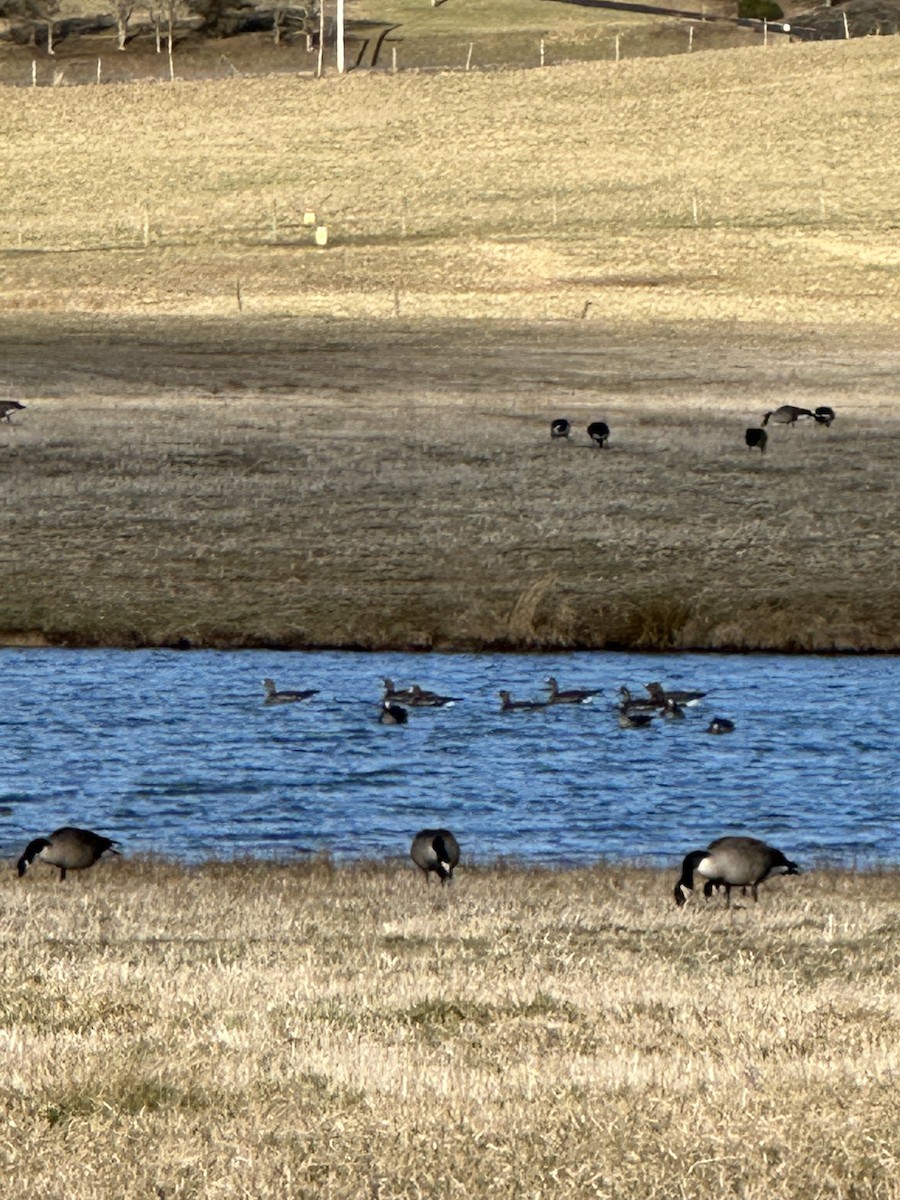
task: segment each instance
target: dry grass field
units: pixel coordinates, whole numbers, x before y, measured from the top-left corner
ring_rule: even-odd
[[[0,171],[0,398],[22,398],[28,409],[0,428],[0,458],[7,495],[0,624],[5,641],[373,646],[642,646],[897,650],[900,583],[890,541],[898,525],[898,202],[892,154],[900,80],[900,44],[886,37],[845,44],[787,45],[521,71],[251,79],[103,87],[5,88]],[[833,427],[774,428],[765,457],[744,448],[743,430],[783,402],[836,407]],[[583,430],[596,417],[614,428],[608,452],[593,451]],[[549,444],[549,419],[562,414],[577,424],[572,444]],[[328,227],[328,245],[316,247],[304,210]]]
[[[743,900],[731,915],[716,900],[677,909],[670,896],[675,874],[622,867],[559,872],[481,867],[461,871],[444,890],[397,864],[342,869],[244,864],[196,868],[120,860],[60,883],[47,867],[0,884],[0,1061],[4,1195],[13,1198],[361,1197],[607,1197],[617,1200],[838,1200],[893,1200],[900,1195],[898,874],[813,872],[764,884],[758,906]]]

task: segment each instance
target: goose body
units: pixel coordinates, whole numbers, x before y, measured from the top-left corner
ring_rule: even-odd
[[[408,714],[406,709],[399,704],[390,700],[385,699],[382,703],[382,707],[379,716],[379,722],[386,725],[405,725],[408,721]]]
[[[277,690],[274,681],[270,678],[264,678],[262,683],[266,692],[264,704],[282,704],[299,702],[318,694],[318,689],[296,690]]]
[[[815,410],[813,415],[817,423],[824,425],[828,428],[835,418],[836,414],[833,408],[829,406],[818,406]]]
[[[651,727],[654,718],[653,714],[634,711],[624,708],[619,708],[618,721],[620,727],[624,729],[645,729]]]
[[[602,421],[596,421],[589,424],[587,428],[587,432],[592,441],[601,449],[605,448],[610,435],[610,430],[608,424]]]
[[[756,902],[758,884],[774,874],[799,874],[799,865],[788,860],[781,851],[756,838],[739,836],[728,836],[713,840],[705,850],[692,851],[683,860],[681,875],[673,890],[677,905],[685,904],[685,889],[693,890],[695,873],[705,879],[704,892],[708,896],[714,887],[724,887],[726,894],[726,906],[730,906],[730,892],[732,887],[747,887]]]
[[[745,430],[745,439],[746,445],[750,448],[758,448],[761,452],[765,452],[767,444],[768,436],[765,429],[752,427]]]
[[[571,431],[571,424],[567,419],[561,418],[552,420],[550,428],[550,433],[551,439],[567,439]]]
[[[423,690],[419,685],[413,684],[409,690],[408,703],[413,706],[422,707],[449,707],[456,703],[460,698],[443,696],[435,692]]]
[[[714,717],[705,731],[711,734],[724,734],[734,732],[735,728],[734,722],[728,718],[718,717]]]
[[[410,856],[414,862],[424,873],[428,881],[430,871],[436,873],[443,884],[452,878],[453,869],[457,866],[460,858],[460,848],[456,839],[450,831],[445,829],[426,829],[419,832],[413,839],[410,851]]]
[[[548,702],[543,701],[525,700],[514,700],[509,691],[500,689],[499,694],[501,701],[500,712],[515,711],[531,711],[543,708],[547,706]]]
[[[680,690],[676,689],[664,689],[659,682],[652,682],[645,685],[652,701],[663,708],[668,700],[674,700],[677,704],[690,707],[696,706],[705,697],[706,693],[701,691]]]
[[[550,693],[547,704],[581,704],[590,703],[595,695],[599,695],[599,689],[574,689],[560,690],[555,677],[548,677],[546,683]]]
[[[783,405],[778,408],[765,414],[762,423],[763,427],[770,423],[793,425],[800,419],[815,419],[815,414],[809,409],[791,405]]]
[[[107,851],[117,854],[113,840],[88,830],[72,827],[62,827],[47,837],[38,838],[31,841],[18,861],[17,867],[19,876],[23,876],[36,858],[43,862],[60,869],[60,881],[64,880],[68,870],[82,870],[91,867]]]
[[[654,713],[664,705],[665,700],[658,700],[651,697],[634,697],[628,688],[623,685],[619,690],[620,701],[619,710],[631,713]]]

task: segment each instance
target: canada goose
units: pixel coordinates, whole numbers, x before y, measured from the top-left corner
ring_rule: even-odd
[[[818,406],[815,410],[813,415],[817,423],[830,427],[836,416],[834,409],[829,406]]]
[[[461,698],[443,696],[431,691],[425,691],[418,685],[414,683],[409,690],[408,705],[419,707],[451,707]]]
[[[714,717],[705,731],[711,734],[724,734],[732,732],[736,729],[733,721],[727,718],[718,717]]]
[[[107,851],[116,854],[120,853],[113,848],[117,843],[110,839],[90,831],[72,827],[62,827],[47,837],[38,838],[31,841],[18,861],[17,867],[19,876],[23,876],[35,858],[60,869],[60,882],[65,879],[67,870],[82,870],[90,867]]]
[[[765,414],[761,425],[766,426],[770,420],[774,423],[794,426],[798,419],[810,418],[814,419],[815,415],[811,410],[791,405],[784,405]]]
[[[726,893],[726,906],[730,908],[730,891],[732,887],[749,887],[751,896],[757,901],[757,885],[773,874],[798,874],[799,867],[784,856],[782,852],[755,838],[738,836],[728,836],[713,840],[705,850],[692,851],[683,860],[681,875],[673,890],[677,905],[685,904],[684,889],[693,889],[693,879],[695,872],[703,877],[711,886],[724,886]],[[704,886],[704,894],[710,894]]]
[[[589,424],[587,428],[587,432],[592,441],[601,449],[605,448],[610,435],[610,430],[608,424],[602,421],[597,421]]]
[[[551,439],[567,439],[571,431],[571,426],[569,420],[562,418],[552,420],[550,428],[550,433]]]
[[[618,721],[620,727],[624,729],[643,729],[651,727],[654,718],[653,714],[634,711],[626,708],[619,708]]]
[[[766,429],[752,427],[746,429],[745,436],[746,445],[750,448],[757,448],[764,453],[766,449],[768,437]]]
[[[670,699],[681,705],[692,707],[696,706],[705,696],[706,692],[674,689],[664,689],[659,682],[652,682],[645,685],[653,701],[661,708]]]
[[[504,712],[517,710],[524,711],[531,711],[547,707],[549,702],[529,700],[514,700],[508,690],[500,690],[498,694],[501,699],[500,711]]]
[[[11,417],[13,412],[24,410],[26,406],[15,400],[5,400],[0,402],[0,420],[5,420],[11,424]]]
[[[555,677],[547,677],[546,684],[550,693],[547,704],[582,704],[591,702],[594,696],[600,694],[600,689],[576,689],[560,690]]]
[[[443,884],[452,877],[453,869],[459,864],[460,850],[457,840],[451,832],[445,829],[426,829],[419,832],[412,841],[410,855],[416,865],[425,873],[428,882],[430,872],[436,873]]]
[[[276,704],[293,703],[301,701],[318,694],[318,689],[296,690],[277,690],[274,681],[270,678],[261,680],[266,692],[265,704]]]
[[[408,714],[405,708],[398,704],[387,699],[382,702],[382,707],[379,716],[379,722],[386,725],[402,725],[408,723]]]
[[[685,718],[685,713],[683,708],[673,697],[668,697],[665,703],[662,712],[662,716],[667,719],[674,719],[676,720]]]

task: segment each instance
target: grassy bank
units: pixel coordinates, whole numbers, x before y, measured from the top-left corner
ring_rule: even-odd
[[[504,72],[297,81],[283,78],[109,88],[8,89],[0,181],[0,392],[29,406],[0,432],[0,460],[14,505],[3,533],[2,640],[82,644],[635,647],[896,651],[899,580],[886,549],[897,523],[896,179],[886,146],[895,131],[898,47],[887,38]],[[765,457],[745,450],[743,430],[783,402],[837,409],[833,428],[774,428]],[[613,426],[609,452],[593,452],[583,429],[599,417]],[[572,445],[549,445],[549,419],[564,414],[577,425]],[[302,217],[308,207],[328,229],[328,246],[316,247]],[[786,119],[770,120],[774,94]]]
[[[247,864],[196,869],[114,860],[60,886],[47,868],[3,881],[0,911],[0,1059],[6,1128],[0,1147],[10,1197],[176,1197],[318,1195],[336,1197],[484,1196],[745,1197],[749,1200],[848,1197],[888,1200],[899,1195],[897,875],[817,872],[764,884],[761,901],[728,914],[714,902],[677,910],[670,895],[675,873],[604,867],[562,872],[462,868],[453,886],[442,890],[400,865],[340,869]]]

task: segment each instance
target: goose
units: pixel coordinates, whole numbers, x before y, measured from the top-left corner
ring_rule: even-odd
[[[552,420],[550,428],[550,433],[551,439],[568,439],[571,431],[571,425],[568,419],[562,418]]]
[[[766,449],[768,437],[766,429],[752,427],[746,429],[745,436],[746,445],[750,448],[757,448],[764,453]]]
[[[295,690],[277,690],[274,681],[270,678],[263,678],[262,683],[266,692],[265,704],[274,704],[297,703],[317,694],[319,689]]]
[[[15,400],[4,400],[0,402],[0,420],[5,420],[11,425],[11,417],[13,412],[24,410],[27,406]]]
[[[815,419],[815,415],[811,410],[791,405],[783,405],[773,411],[766,413],[761,423],[765,427],[771,419],[773,423],[793,425],[800,419],[808,418]]]
[[[681,875],[673,890],[677,905],[684,905],[686,898],[684,889],[693,889],[694,873],[701,875],[710,887],[704,886],[704,894],[709,895],[713,887],[724,886],[726,893],[726,907],[730,907],[730,891],[732,887],[749,887],[751,895],[756,902],[758,884],[773,874],[798,874],[800,869],[797,864],[787,859],[781,851],[756,838],[741,836],[727,836],[713,840],[705,850],[692,851],[683,860]]]
[[[508,690],[500,690],[498,693],[501,699],[500,711],[504,712],[517,710],[524,711],[531,711],[547,707],[549,702],[544,701],[526,700],[514,700]]]
[[[817,423],[830,427],[830,425],[837,416],[833,408],[829,406],[818,406],[815,410],[813,415]]]
[[[685,719],[685,713],[683,708],[673,697],[668,697],[662,711],[662,716],[667,719],[673,720]]]
[[[605,448],[610,435],[610,430],[608,424],[602,421],[597,421],[590,423],[587,427],[587,432],[592,441],[601,449]]]
[[[455,697],[446,697],[431,691],[425,691],[419,685],[413,684],[409,690],[409,697],[407,701],[411,706],[424,707],[451,707],[462,698]]]
[[[706,692],[674,689],[664,689],[659,682],[652,682],[645,685],[653,701],[660,707],[664,707],[668,700],[674,700],[677,704],[692,707],[696,706],[705,696]]]
[[[719,717],[714,717],[705,731],[711,734],[724,734],[732,732],[736,729],[733,721],[727,718]]]
[[[600,689],[576,689],[560,690],[555,677],[547,677],[546,684],[550,693],[547,704],[581,704],[590,703],[595,695],[600,694]]]
[[[619,708],[618,721],[620,727],[624,729],[643,729],[651,727],[655,715],[648,713],[637,712],[624,708]]]
[[[82,870],[90,867],[107,851],[118,854],[114,847],[117,843],[113,840],[88,830],[71,827],[62,827],[47,837],[37,838],[31,841],[18,861],[17,867],[19,876],[23,876],[35,858],[60,869],[60,883],[65,879],[67,870]]]
[[[414,837],[410,850],[410,857],[423,872],[428,883],[430,871],[436,873],[441,881],[442,885],[452,878],[453,869],[458,865],[460,857],[460,847],[454,835],[447,829],[424,829]]]
[[[386,725],[402,725],[408,723],[408,714],[406,709],[400,705],[389,700],[385,699],[382,703],[382,707],[379,716],[379,722]]]

